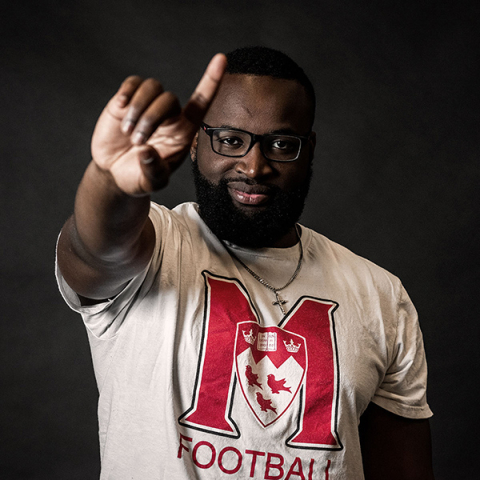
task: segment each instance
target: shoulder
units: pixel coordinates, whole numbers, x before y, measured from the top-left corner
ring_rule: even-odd
[[[161,231],[163,235],[170,230],[173,231],[179,231],[184,234],[189,230],[195,229],[196,227],[201,221],[197,211],[197,207],[195,203],[191,202],[182,203],[172,209],[152,201],[150,205],[150,209],[149,216],[157,232]]]
[[[214,240],[213,235],[201,218],[198,212],[198,207],[196,203],[190,202],[180,204],[172,209],[159,205],[155,202],[151,202],[150,212],[149,216],[155,229],[156,237],[156,245],[154,256],[162,258],[165,251],[173,255],[200,255],[210,248]]]
[[[360,284],[367,288],[372,285],[377,289],[386,290],[399,295],[402,288],[401,282],[398,277],[384,268],[365,258],[353,252],[348,248],[336,242],[331,240],[325,236],[308,228],[302,227],[306,233],[308,244],[307,249],[310,255],[312,255],[323,269],[333,276],[341,278],[343,282],[351,284]]]
[[[197,207],[194,202],[187,202],[177,205],[175,208],[171,209],[163,205],[161,205],[151,200],[150,207],[150,216],[152,219],[152,221],[171,221],[183,223],[189,218],[191,218],[196,215]]]

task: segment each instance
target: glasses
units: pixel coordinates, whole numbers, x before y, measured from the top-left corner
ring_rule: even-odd
[[[300,154],[303,145],[308,141],[309,137],[293,135],[275,134],[258,135],[247,131],[233,128],[214,128],[202,122],[201,126],[203,130],[211,138],[211,147],[214,152],[220,155],[228,157],[243,157],[251,150],[255,143],[259,142],[261,151],[266,159],[278,162],[291,162],[297,160]]]

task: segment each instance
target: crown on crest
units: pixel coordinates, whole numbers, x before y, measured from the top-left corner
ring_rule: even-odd
[[[290,343],[287,343],[284,339],[283,342],[288,352],[295,353],[296,353],[299,351],[301,344],[295,344],[293,341],[293,339],[290,339]]]

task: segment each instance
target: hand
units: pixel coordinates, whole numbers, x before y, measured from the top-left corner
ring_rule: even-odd
[[[121,190],[129,195],[138,196],[146,195],[165,186],[171,174],[187,156],[190,146],[202,120],[208,109],[217,91],[226,66],[226,57],[222,54],[217,54],[212,59],[190,99],[182,110],[176,96],[170,92],[165,92],[161,84],[155,79],[144,80],[136,76],[128,77],[122,84],[119,90],[109,102],[98,119],[92,139],[92,156],[94,161],[102,170],[109,171],[117,185]]]

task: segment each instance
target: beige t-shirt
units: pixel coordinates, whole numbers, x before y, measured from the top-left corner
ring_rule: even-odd
[[[235,478],[276,479],[363,479],[363,473],[358,432],[359,418],[371,401],[398,415],[414,419],[431,417],[425,394],[427,370],[422,337],[415,310],[398,278],[306,227],[300,227],[304,259],[296,279],[280,293],[287,313],[284,317],[274,295],[240,265],[202,222],[193,203],[183,204],[171,211],[152,203],[150,216],[157,232],[157,242],[150,266],[111,301],[85,308],[57,271],[60,289],[69,306],[82,315],[88,332],[99,391],[99,421],[102,469],[101,480],[208,479]],[[250,250],[229,245],[237,257],[276,288],[286,284],[297,266],[300,250],[299,244],[291,248]]]

